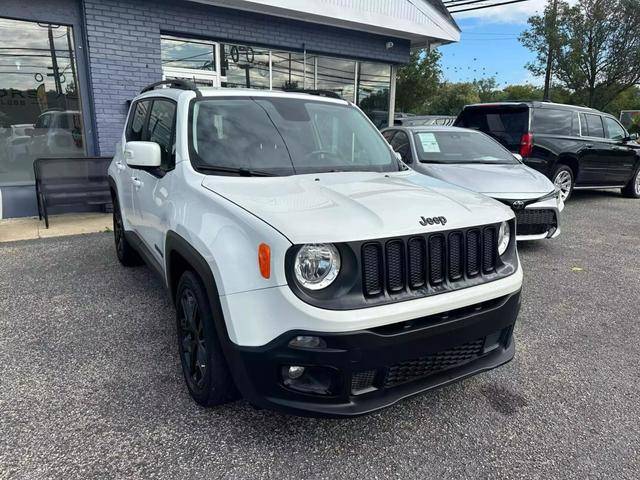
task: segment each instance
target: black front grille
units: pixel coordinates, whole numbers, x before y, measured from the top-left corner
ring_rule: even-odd
[[[393,294],[430,287],[440,291],[448,287],[452,289],[456,288],[456,283],[483,274],[491,274],[497,270],[497,226],[488,227],[411,237],[407,239],[392,239],[385,242],[368,242],[362,246],[362,276],[363,292],[367,298],[385,294]]]
[[[474,360],[482,355],[484,344],[484,339],[481,339],[471,342],[416,359],[402,362],[392,366],[387,369],[382,386],[387,388],[419,379],[423,378],[442,371],[461,366]]]
[[[555,211],[550,209],[527,209],[516,211],[517,233],[519,235],[539,235],[547,233],[551,228],[557,228],[557,220]]]

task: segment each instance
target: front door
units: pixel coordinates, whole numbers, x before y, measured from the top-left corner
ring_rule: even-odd
[[[170,99],[160,98],[153,100],[149,116],[147,128],[145,129],[144,140],[157,143],[160,147],[161,153],[161,167],[151,169],[132,169],[135,178],[134,185],[135,206],[136,212],[134,216],[138,221],[137,230],[146,247],[161,265],[164,261],[164,239],[167,222],[167,215],[171,212],[168,206],[175,165],[175,137],[176,103]]]
[[[630,147],[625,140],[627,137],[627,133],[621,125],[614,119],[609,117],[603,117],[608,143],[608,169],[607,173],[609,185],[626,185],[633,175],[636,163],[636,150]]]

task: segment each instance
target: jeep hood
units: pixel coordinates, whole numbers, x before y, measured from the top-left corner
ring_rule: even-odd
[[[416,170],[439,179],[467,189],[489,195],[494,194],[512,194],[513,199],[517,199],[522,196],[527,197],[531,194],[542,196],[553,191],[554,187],[551,181],[544,175],[522,164],[497,165],[468,163],[464,164],[438,164],[420,163],[415,166]]]
[[[499,222],[513,217],[512,211],[507,207],[491,199],[412,171],[387,174],[371,172],[344,172],[275,177],[250,177],[206,176],[202,183],[204,187],[238,205],[278,230],[294,244],[325,242],[346,242],[432,232]],[[420,225],[421,217],[447,217],[446,225]]]

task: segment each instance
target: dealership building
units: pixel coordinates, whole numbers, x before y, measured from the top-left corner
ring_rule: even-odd
[[[411,49],[437,46],[459,40],[460,31],[441,0],[28,0],[1,0],[0,5],[0,219],[37,214],[33,166],[35,158],[112,156],[120,137],[130,101],[143,87],[163,79],[186,78],[201,86],[287,90],[313,89],[331,91],[360,106],[379,127],[393,119],[396,68],[408,61]]]

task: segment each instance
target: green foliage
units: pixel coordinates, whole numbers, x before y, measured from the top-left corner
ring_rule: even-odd
[[[474,103],[478,103],[481,101],[480,92],[476,84],[472,83],[443,83],[439,88],[435,96],[428,106],[428,113],[442,115],[457,115],[462,109],[466,105]]]
[[[412,52],[409,63],[398,70],[397,76],[396,101],[396,110],[409,113],[420,113],[435,93],[441,80],[441,69],[440,65],[441,53],[436,50],[429,52],[426,50],[420,50]]]
[[[556,13],[550,2],[542,15],[533,16],[528,20],[529,28],[520,37],[521,43],[536,54],[536,59],[526,66],[535,76],[543,76],[546,69],[548,51],[553,55],[552,69],[554,81],[570,92],[572,101],[605,110],[619,95],[640,82],[640,9],[637,0],[580,0],[573,6],[563,0],[558,0]]]

